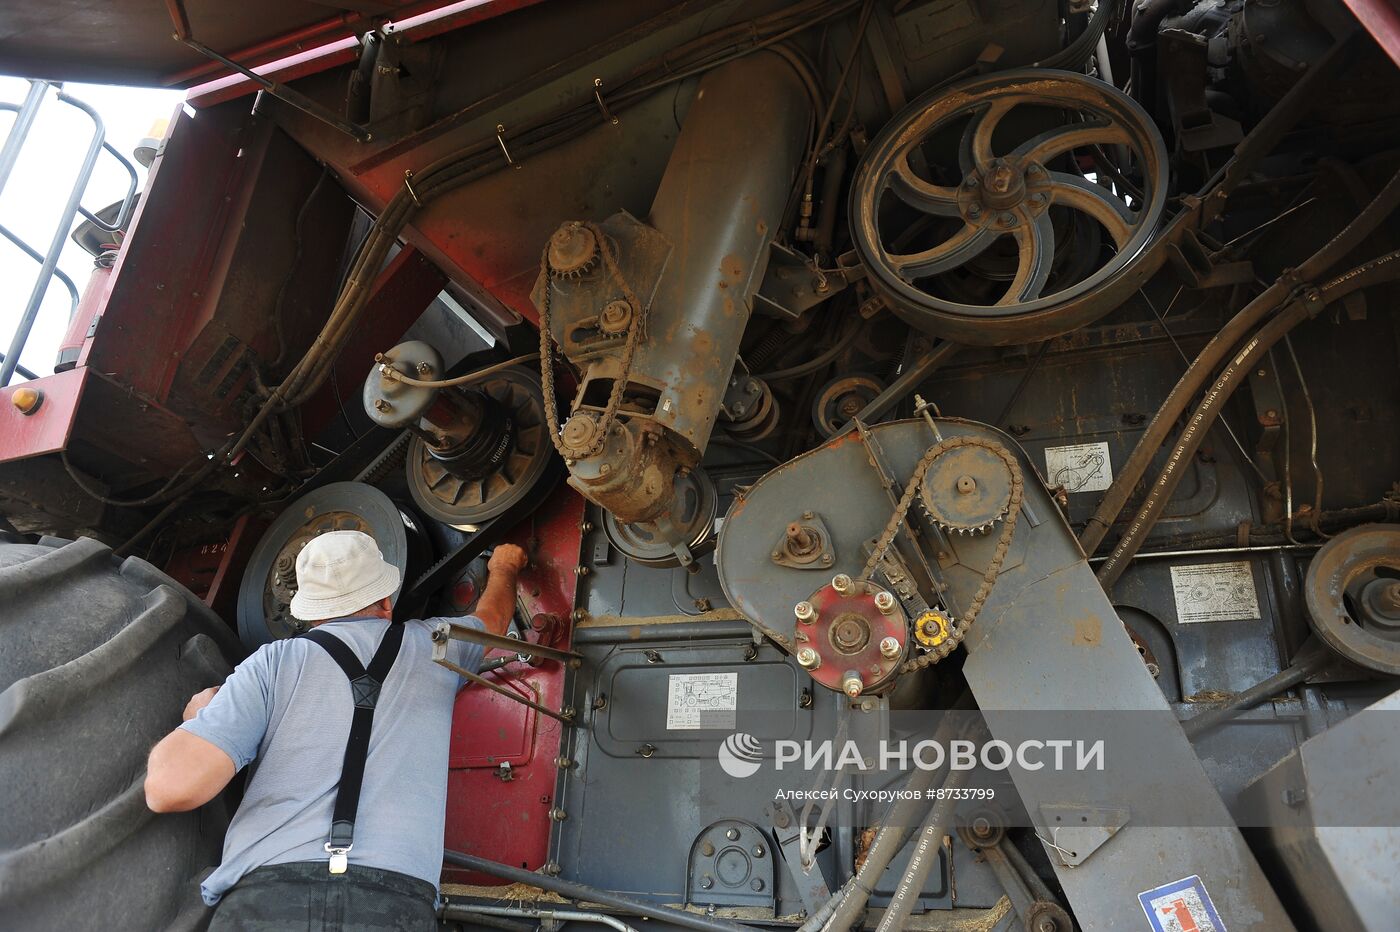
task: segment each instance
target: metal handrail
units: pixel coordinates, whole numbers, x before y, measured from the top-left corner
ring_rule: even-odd
[[[8,228],[0,223],[0,234],[31,258],[42,264],[45,257],[24,241]],[[79,295],[73,280],[61,270],[55,267],[54,274],[66,287],[70,294],[70,317],[76,312],[79,301]],[[24,376],[29,379],[34,376]]]
[[[47,252],[41,255],[11,232],[0,227],[0,233],[32,257],[41,261],[41,268],[7,350],[0,358],[0,387],[7,386],[16,372],[27,378],[35,378],[33,374],[19,366],[19,357],[30,335],[51,281],[57,277],[69,288],[75,310],[78,302],[77,290],[69,278],[57,269],[57,262],[78,213],[106,232],[116,232],[128,221],[135,200],[137,176],[131,164],[105,141],[105,126],[100,116],[91,106],[69,95],[59,86],[58,100],[84,112],[93,122],[93,132],[81,166],[58,223]],[[109,226],[84,209],[80,203],[97,161],[104,148],[110,152],[127,168],[131,181],[114,225]],[[34,80],[23,105],[0,104],[0,109],[16,112],[18,116],[0,152],[0,191],[2,191],[50,83]]]
[[[129,221],[134,206],[139,180],[134,166],[117,150],[104,140],[102,148],[114,156],[126,169],[130,178],[128,190],[122,202],[118,214],[113,223],[109,225],[80,205],[79,210],[80,214],[95,226],[108,233],[115,233],[123,230]]]

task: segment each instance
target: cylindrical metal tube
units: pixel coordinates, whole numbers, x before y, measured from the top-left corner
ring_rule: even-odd
[[[767,268],[769,245],[777,232],[806,144],[811,114],[805,87],[791,66],[777,54],[761,53],[743,57],[708,74],[700,83],[652,205],[647,222],[670,240],[673,249],[651,305],[646,339],[638,349],[632,372],[655,380],[663,387],[653,420],[673,431],[698,454],[704,450],[714,425],[753,300]]]
[[[734,922],[655,905],[612,892],[555,877],[550,877],[527,870],[447,849],[444,853],[444,860],[448,863],[513,882],[526,884],[576,900],[583,900],[636,915],[660,920],[701,932],[750,932],[749,928]]]
[[[522,906],[501,906],[470,904],[450,904],[443,909],[442,917],[447,920],[458,919],[475,919],[481,916],[506,917],[519,917],[556,922],[575,921],[596,923],[609,926],[619,932],[638,932],[634,928],[616,917],[593,911]]]

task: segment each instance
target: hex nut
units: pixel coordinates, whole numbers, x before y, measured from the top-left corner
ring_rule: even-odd
[[[799,650],[796,655],[799,665],[809,670],[816,669],[820,664],[820,657],[815,649],[808,647],[804,647]]]
[[[833,577],[831,584],[832,588],[839,594],[846,594],[852,588],[852,580],[847,574],[841,573]]]
[[[807,624],[814,622],[817,618],[818,614],[811,602],[803,600],[797,603],[794,607],[794,614],[797,620],[802,623]]]

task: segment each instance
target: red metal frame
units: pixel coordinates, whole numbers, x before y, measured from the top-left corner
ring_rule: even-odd
[[[259,74],[283,83],[333,68],[356,59],[359,36],[386,19],[393,23],[393,31],[420,40],[477,23],[534,5],[542,0],[460,0],[446,5],[436,2],[407,5],[390,16],[369,17],[357,14],[346,14],[226,56]],[[190,89],[187,99],[192,106],[205,107],[256,92],[259,87],[242,75],[228,75],[221,65],[211,63],[166,77],[165,84],[184,87],[202,81]]]
[[[78,368],[27,382],[22,382],[0,389],[0,462],[13,461],[65,449],[71,432],[75,412],[82,397],[87,377],[87,369]],[[27,415],[20,412],[12,402],[13,393],[22,389],[38,390],[44,394],[38,409]]]
[[[469,687],[458,695],[453,721],[445,847],[536,870],[546,862],[563,727],[558,721],[537,714],[518,703],[481,688]],[[512,531],[508,539],[531,551],[531,566],[520,576],[520,595],[532,615],[545,614],[558,618],[550,644],[567,647],[572,632],[571,613],[575,599],[584,510],[583,498],[562,482],[531,518]],[[520,690],[546,707],[560,709],[564,701],[565,670],[559,663],[547,662],[538,667],[508,666],[498,673],[485,674],[506,687]],[[502,881],[454,868],[444,868],[443,882],[499,885]],[[510,762],[510,780],[504,782],[499,775],[501,762]]]
[[[1360,22],[1397,65],[1400,66],[1400,7],[1396,7],[1395,0],[1345,0],[1346,4]]]

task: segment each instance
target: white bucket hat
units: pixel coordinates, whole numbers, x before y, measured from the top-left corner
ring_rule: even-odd
[[[329,531],[312,539],[300,552],[296,561],[298,589],[290,605],[292,615],[304,621],[317,621],[350,615],[394,594],[400,586],[400,574],[394,566],[385,561],[373,538],[359,531]]]

